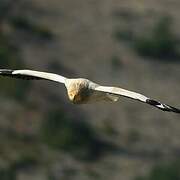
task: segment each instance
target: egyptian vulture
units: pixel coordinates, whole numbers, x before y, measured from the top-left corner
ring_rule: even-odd
[[[180,113],[180,109],[178,109],[169,105],[160,103],[160,102],[147,97],[141,94],[131,91],[120,88],[121,87],[102,86],[87,79],[81,78],[67,78],[57,74],[44,72],[29,70],[16,70],[4,69],[0,69],[0,75],[2,76],[6,76],[23,79],[28,80],[47,80],[65,84],[65,85],[69,99],[69,100],[75,104],[81,104],[99,101],[105,100],[106,101],[116,101],[118,100],[120,96],[122,96],[140,101],[144,103],[146,103],[155,107],[161,110],[170,112],[179,113]]]

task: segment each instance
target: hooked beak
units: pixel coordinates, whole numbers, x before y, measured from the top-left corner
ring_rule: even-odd
[[[72,93],[68,93],[68,98],[69,96],[70,101],[74,101],[75,97],[75,94],[71,92]]]
[[[81,103],[81,98],[79,94],[74,93],[70,92],[72,93],[68,93],[68,96],[71,102],[75,103],[73,104],[77,104]]]

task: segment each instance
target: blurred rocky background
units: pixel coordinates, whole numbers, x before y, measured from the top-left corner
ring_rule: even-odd
[[[176,180],[180,179],[180,116],[176,114],[163,112],[141,103],[123,98],[118,103],[101,103],[78,106],[73,105],[68,101],[64,85],[42,81],[25,81],[6,78],[0,78],[0,180],[109,180]],[[85,0],[0,0],[0,68],[21,69],[29,69],[53,72],[69,77],[84,77],[105,85],[115,85],[139,92],[168,104],[180,107],[180,2],[176,0],[150,0]]]

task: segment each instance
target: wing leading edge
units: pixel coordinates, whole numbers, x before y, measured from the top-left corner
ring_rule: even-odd
[[[126,90],[121,88],[115,87],[102,86],[98,86],[94,88],[96,89],[95,90],[111,94],[122,96],[133,99],[146,103],[155,107],[161,110],[171,112],[180,113],[180,109],[174,107],[169,105],[160,103],[160,102],[147,97],[141,94],[131,91]]]
[[[27,70],[16,70],[4,69],[0,69],[0,74],[1,76],[5,76],[9,77],[22,79],[27,80],[48,80],[57,82],[61,83],[65,83],[66,78],[62,76],[52,73],[43,72],[39,71]]]

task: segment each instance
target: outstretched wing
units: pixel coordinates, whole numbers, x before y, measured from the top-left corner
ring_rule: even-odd
[[[7,76],[17,78],[28,80],[37,80],[41,79],[53,81],[63,83],[65,83],[66,78],[62,76],[56,74],[44,72],[29,70],[14,70],[4,69],[0,69],[0,76]]]
[[[129,98],[133,99],[146,103],[155,107],[164,111],[174,112],[176,113],[180,113],[180,109],[178,109],[169,105],[160,103],[160,102],[149,98],[141,94],[134,92],[126,90],[121,88],[115,87],[102,86],[98,86],[94,88],[94,90],[103,92],[108,93],[114,95],[124,96]]]

